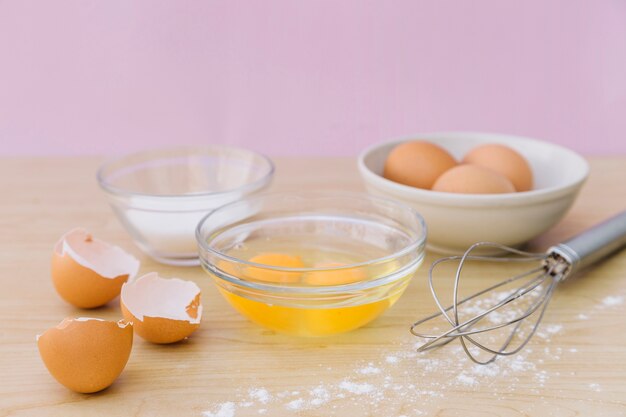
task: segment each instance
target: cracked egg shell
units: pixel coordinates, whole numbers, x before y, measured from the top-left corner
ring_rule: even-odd
[[[162,278],[156,273],[150,273],[126,283],[122,286],[120,299],[121,309],[125,319],[133,323],[135,331],[139,336],[153,343],[164,344],[177,342],[187,337],[199,327],[202,315],[201,294],[200,289],[194,282],[182,280],[177,278]]]
[[[94,238],[86,231],[82,229],[74,229],[63,236],[55,245],[52,259],[51,274],[54,286],[60,296],[69,303],[79,308],[94,308],[104,305],[119,295],[123,283],[135,276],[139,268],[140,263],[137,259],[120,248]]]
[[[81,393],[91,393],[100,391],[110,386],[122,372],[129,358],[132,346],[133,336],[132,324],[121,320],[117,322],[98,319],[80,317],[82,318],[66,318],[58,325],[49,329],[37,337],[37,343],[41,358],[52,376],[60,383],[69,389]]]

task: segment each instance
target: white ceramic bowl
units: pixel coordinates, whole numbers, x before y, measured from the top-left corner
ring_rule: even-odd
[[[370,194],[388,197],[405,202],[417,209],[425,219],[429,229],[428,248],[437,252],[449,254],[460,254],[473,243],[483,241],[495,242],[510,246],[519,246],[546,231],[561,219],[572,205],[589,173],[589,166],[583,157],[564,147],[533,139],[508,135],[467,132],[417,134],[368,147],[359,157],[358,166]],[[530,163],[534,176],[534,189],[526,192],[499,194],[462,194],[439,192],[406,186],[383,178],[382,174],[385,161],[392,148],[402,142],[415,139],[426,140],[444,147],[459,160],[470,150],[480,144],[495,143],[507,145],[522,154]]]

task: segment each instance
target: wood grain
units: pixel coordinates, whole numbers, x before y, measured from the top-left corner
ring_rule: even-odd
[[[626,255],[624,251],[558,288],[541,328],[561,329],[548,337],[535,337],[524,356],[534,367],[512,371],[503,358],[497,376],[471,374],[472,368],[452,346],[428,354],[427,359],[402,357],[413,351],[414,338],[407,333],[410,323],[434,309],[425,283],[426,267],[421,269],[400,301],[379,319],[362,329],[332,338],[300,339],[274,333],[255,326],[237,314],[220,297],[207,276],[198,268],[176,268],[157,264],[141,254],[113,216],[93,177],[100,158],[20,158],[0,160],[0,416],[141,416],[202,415],[203,411],[215,412],[223,402],[235,401],[235,416],[277,415],[324,416],[362,415],[517,416],[626,415],[626,305],[605,306],[602,302],[607,296],[626,295]],[[137,338],[126,370],[111,388],[95,395],[81,395],[70,392],[53,380],[39,358],[34,336],[68,316],[90,316],[117,319],[121,316],[116,301],[101,309],[82,311],[66,304],[56,294],[50,281],[49,264],[53,243],[66,231],[77,226],[85,227],[100,238],[118,244],[141,258],[141,272],[157,271],[164,275],[194,280],[202,287],[205,310],[202,328],[185,342],[169,346],[156,346]],[[591,158],[592,175],[571,212],[559,225],[531,244],[538,251],[626,208],[626,157]],[[274,190],[329,189],[356,191],[364,190],[353,159],[278,159]],[[330,396],[321,406],[289,407],[290,400],[307,397],[308,391],[320,385],[329,389]],[[247,391],[254,387],[265,387],[274,397],[271,402],[246,406]],[[336,388],[345,379],[374,386],[372,394],[360,395]],[[381,370],[378,374],[362,375],[358,371],[369,363]],[[477,383],[459,383],[459,372],[467,372]],[[506,274],[511,271],[501,265],[488,274]],[[469,288],[480,287],[480,278],[468,279]],[[387,355],[402,358],[396,365],[386,362]],[[429,254],[427,264],[435,258]]]

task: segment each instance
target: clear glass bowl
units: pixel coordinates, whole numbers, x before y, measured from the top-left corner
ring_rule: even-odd
[[[323,336],[352,330],[369,323],[397,301],[423,260],[426,235],[426,227],[422,218],[414,209],[400,203],[363,194],[329,193],[294,194],[279,193],[254,196],[222,207],[210,213],[199,223],[196,233],[202,266],[214,280],[220,292],[235,309],[254,322],[276,331],[303,336]]]
[[[104,190],[115,213],[140,249],[159,262],[175,265],[199,265],[199,260],[194,232],[198,223],[207,212],[261,190],[270,184],[274,171],[273,163],[267,158],[249,150],[214,145],[199,147],[184,147],[141,152],[125,156],[106,163],[98,170],[97,176],[100,186]]]

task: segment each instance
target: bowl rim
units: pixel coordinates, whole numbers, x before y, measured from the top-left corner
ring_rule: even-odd
[[[428,233],[428,227],[423,217],[416,209],[405,203],[390,198],[373,196],[363,192],[315,191],[296,192],[278,191],[249,196],[219,207],[211,211],[202,218],[196,227],[196,239],[200,251],[205,251],[211,253],[220,259],[247,267],[256,267],[274,271],[283,272],[305,273],[310,272],[344,270],[362,267],[398,258],[416,250],[418,256],[414,261],[397,270],[402,271],[422,262],[425,256],[425,245]],[[202,227],[212,214],[220,210],[227,210],[238,204],[261,199],[279,197],[302,198],[338,198],[375,201],[400,208],[409,212],[421,228],[416,238],[403,248],[391,254],[371,260],[334,267],[319,267],[297,268],[274,266],[252,262],[227,255],[208,246],[208,242],[203,238]],[[398,271],[373,279],[355,282],[347,284],[316,286],[295,283],[270,283],[244,280],[230,274],[221,274],[216,276],[233,284],[257,290],[273,292],[285,292],[314,294],[319,293],[324,294],[366,289],[380,286],[395,280]],[[203,256],[199,256],[201,265],[205,268],[209,267]],[[423,248],[420,252],[419,247]]]
[[[104,191],[116,196],[137,197],[146,197],[158,199],[186,198],[209,197],[225,195],[235,192],[239,192],[248,193],[262,188],[270,182],[275,172],[275,165],[273,161],[265,155],[255,151],[245,148],[217,144],[199,145],[186,145],[171,147],[161,147],[146,149],[108,158],[101,164],[97,171],[96,176],[99,185]],[[190,155],[196,153],[201,154],[208,151],[220,151],[222,150],[248,153],[266,164],[266,172],[258,179],[238,187],[226,190],[188,193],[184,194],[156,194],[132,191],[112,185],[105,177],[105,171],[115,164],[122,162],[126,159],[144,155],[158,154],[164,152],[188,152]],[[153,160],[164,159],[164,157],[160,157]]]
[[[590,169],[589,164],[584,157],[572,150],[563,146],[529,137],[496,133],[468,131],[445,131],[439,132],[418,133],[390,139],[370,145],[359,154],[357,162],[358,169],[366,181],[372,183],[388,192],[407,198],[423,199],[425,201],[447,205],[451,203],[460,203],[472,205],[509,204],[529,204],[539,201],[549,200],[569,193],[584,183],[589,175]],[[465,137],[483,137],[487,139],[492,138],[500,143],[510,139],[516,142],[531,142],[541,146],[547,146],[573,157],[583,166],[584,170],[565,184],[526,191],[512,193],[490,194],[468,194],[443,192],[417,188],[395,182],[385,178],[369,168],[365,161],[371,154],[383,147],[408,141],[422,139],[427,141],[438,137],[444,137],[448,139],[461,139]]]

